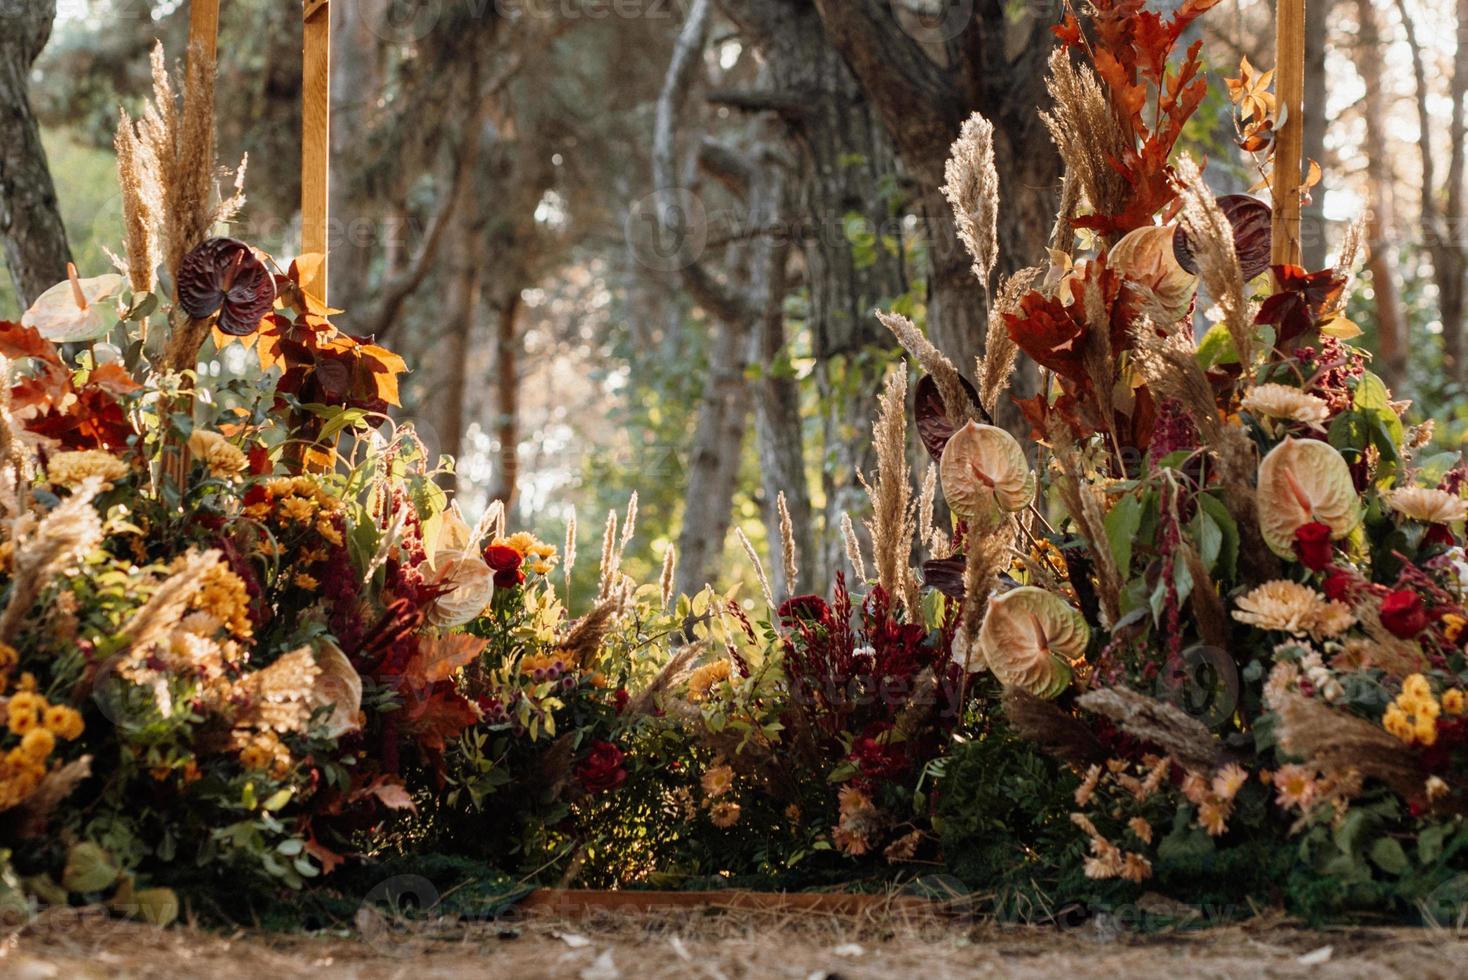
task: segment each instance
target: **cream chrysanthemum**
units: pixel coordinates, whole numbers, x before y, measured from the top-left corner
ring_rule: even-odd
[[[1456,494],[1434,488],[1414,487],[1404,487],[1387,496],[1387,502],[1391,509],[1408,518],[1426,523],[1443,524],[1454,523],[1468,518],[1468,501]]]
[[[1312,588],[1285,580],[1276,580],[1262,585],[1236,600],[1235,620],[1263,629],[1319,637],[1335,636],[1351,626],[1355,620],[1350,608],[1342,603],[1328,600]]]
[[[88,477],[97,477],[103,482],[102,490],[110,489],[113,482],[127,475],[129,467],[126,462],[102,450],[91,449],[59,452],[51,455],[46,464],[47,477],[53,486],[62,486],[72,489],[78,488]]]
[[[1326,420],[1329,414],[1328,404],[1325,400],[1290,386],[1274,383],[1253,386],[1242,399],[1242,408],[1254,415],[1283,420],[1307,423],[1320,423]]]

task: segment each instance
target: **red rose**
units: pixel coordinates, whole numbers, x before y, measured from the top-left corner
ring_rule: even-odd
[[[1294,534],[1294,550],[1301,563],[1308,569],[1318,572],[1325,570],[1331,564],[1333,556],[1332,533],[1330,526],[1320,522],[1309,522],[1297,528]]]
[[[524,557],[515,549],[507,545],[491,544],[484,550],[484,559],[491,569],[495,571],[494,583],[497,588],[509,588],[519,584],[526,579],[520,568]]]
[[[587,793],[596,793],[615,789],[626,780],[626,772],[623,767],[624,753],[611,743],[603,741],[593,742],[587,756],[576,766],[576,775],[579,783]]]
[[[1333,601],[1350,603],[1359,583],[1357,576],[1351,572],[1341,568],[1337,568],[1330,571],[1326,576],[1322,584],[1323,591],[1327,598]]]
[[[1382,601],[1380,612],[1380,621],[1394,635],[1403,639],[1411,639],[1421,632],[1428,624],[1428,616],[1420,595],[1410,589],[1399,589],[1388,594]]]

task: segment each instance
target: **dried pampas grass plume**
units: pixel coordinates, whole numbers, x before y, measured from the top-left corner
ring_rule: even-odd
[[[914,527],[912,493],[906,456],[907,440],[906,406],[907,392],[906,364],[898,364],[888,371],[883,391],[879,399],[879,413],[873,431],[878,467],[876,487],[872,487],[862,478],[872,503],[872,516],[867,525],[871,534],[878,583],[890,597],[899,598],[905,596],[904,581],[911,554]]]
[[[772,611],[778,609],[778,604],[775,599],[767,574],[754,546],[742,529],[735,527],[736,536],[753,566],[767,604]]]
[[[945,167],[945,183],[942,190],[953,211],[959,237],[974,260],[973,270],[987,293],[998,253],[997,222],[999,185],[994,156],[994,126],[979,113],[974,113],[963,126],[958,138],[952,145]]]
[[[1179,219],[1192,244],[1200,282],[1223,314],[1223,322],[1232,339],[1240,362],[1246,366],[1251,363],[1253,352],[1253,320],[1244,278],[1235,247],[1232,225],[1219,207],[1212,193],[1204,182],[1199,168],[1189,155],[1183,154],[1176,165],[1177,182],[1182,204]]]
[[[669,608],[673,595],[676,567],[676,551],[674,545],[669,543],[665,551],[663,564],[660,579],[660,596],[661,604],[664,609]]]
[[[1004,689],[1002,704],[1006,716],[1017,733],[1039,745],[1048,754],[1079,767],[1104,761],[1107,753],[1087,724],[1071,712],[1047,699],[1040,698],[1016,685]]]
[[[1280,745],[1290,754],[1303,758],[1307,763],[1327,773],[1342,773],[1354,770],[1364,776],[1380,780],[1405,797],[1420,795],[1428,773],[1422,770],[1410,749],[1381,727],[1298,694],[1289,693],[1276,697],[1273,702],[1278,718],[1276,732]]]
[[[1112,161],[1122,159],[1131,142],[1118,123],[1100,81],[1089,68],[1075,63],[1064,49],[1057,49],[1050,58],[1046,86],[1055,103],[1054,108],[1041,116],[1066,166],[1068,177],[1072,176],[1092,210],[1103,215],[1116,214],[1124,208],[1131,191],[1126,181]]]
[[[614,624],[614,618],[620,606],[620,600],[614,597],[601,600],[586,614],[572,624],[559,644],[564,650],[570,661],[583,668],[590,665],[602,641]]]
[[[565,538],[563,549],[563,572],[565,584],[568,594],[570,589],[572,572],[577,558],[577,517],[574,505],[570,510],[566,525]]]
[[[1217,740],[1203,723],[1176,706],[1141,694],[1124,687],[1091,690],[1077,698],[1078,706],[1112,720],[1128,734],[1155,745],[1174,756],[1187,768],[1209,771],[1217,764],[1220,749]]]
[[[840,523],[844,549],[847,559],[859,581],[864,582],[868,580],[868,573],[862,553],[860,542],[849,514],[843,513]]]
[[[968,421],[983,422],[964,391],[959,373],[950,360],[932,344],[910,319],[899,314],[878,311],[877,316],[880,322],[890,330],[901,345],[934,380],[948,416],[957,427]]]
[[[89,477],[63,501],[39,520],[33,513],[23,513],[10,523],[9,538],[12,544],[12,591],[0,619],[0,642],[12,645],[21,625],[37,600],[54,579],[79,563],[102,542],[104,531],[101,519],[91,502],[103,485],[98,477]]]
[[[999,399],[1011,382],[1019,352],[1018,347],[1010,335],[1005,318],[1019,309],[1021,298],[1032,289],[1045,271],[1040,267],[1029,267],[1020,270],[1002,280],[998,289],[991,298],[988,316],[984,354],[977,362],[978,389],[982,406],[992,417],[997,410]]]
[[[798,556],[794,536],[793,523],[787,504],[785,493],[780,490],[776,502],[782,550],[783,570],[787,595],[795,594],[798,575]]]
[[[182,619],[189,605],[204,583],[206,575],[221,559],[219,551],[189,552],[177,563],[175,569],[154,591],[146,603],[135,612],[120,632],[128,641],[130,650],[142,650],[163,639]]]

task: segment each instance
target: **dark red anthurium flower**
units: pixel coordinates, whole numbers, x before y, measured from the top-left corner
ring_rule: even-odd
[[[217,325],[222,332],[234,336],[247,336],[256,330],[262,318],[272,310],[276,294],[274,278],[248,246],[236,240],[222,237],[208,239],[189,252],[180,263],[177,276],[178,301],[180,308],[192,318],[202,320],[218,313]]]
[[[1332,531],[1329,526],[1320,522],[1308,522],[1295,530],[1294,550],[1301,563],[1311,571],[1320,572],[1329,567],[1333,556]]]
[[[1244,194],[1231,194],[1218,197],[1216,202],[1232,226],[1235,249],[1245,281],[1251,280],[1269,268],[1271,224],[1272,218],[1270,206],[1257,198]],[[1173,245],[1175,259],[1188,272],[1196,275],[1198,271],[1193,247],[1184,230],[1180,226],[1174,234]]]
[[[1389,593],[1382,601],[1380,612],[1380,620],[1389,632],[1402,639],[1411,639],[1421,632],[1428,624],[1428,615],[1421,596],[1415,591],[1408,589],[1399,589]]]

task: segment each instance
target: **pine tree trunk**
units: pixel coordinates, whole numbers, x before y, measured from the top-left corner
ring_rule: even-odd
[[[499,448],[494,476],[495,482],[491,498],[503,501],[507,510],[513,506],[518,484],[519,462],[518,456],[520,420],[519,409],[519,360],[521,340],[518,328],[518,316],[521,304],[519,289],[498,298],[496,305],[495,376],[495,439]]]
[[[1327,96],[1326,51],[1331,0],[1307,0],[1305,25],[1306,37],[1304,92],[1303,153],[1306,160],[1314,160],[1323,165],[1325,135],[1327,126]],[[1312,271],[1322,268],[1325,263],[1328,246],[1321,188],[1316,188],[1312,201],[1302,212],[1301,241],[1305,266]]]
[[[460,238],[449,273],[445,312],[448,325],[446,375],[440,395],[439,452],[462,462],[463,437],[466,424],[466,404],[469,364],[479,314],[481,287],[477,242],[478,237],[468,221],[461,221],[456,231]],[[459,477],[456,473],[451,482],[451,489],[460,489]]]
[[[70,253],[38,125],[28,98],[28,76],[33,63],[49,39],[56,8],[55,0],[0,0],[0,238],[8,271],[22,309],[47,288],[66,279]]]
[[[1444,213],[1437,229],[1432,235],[1432,252],[1440,299],[1445,375],[1448,382],[1461,383],[1464,379],[1463,349],[1464,337],[1464,291],[1465,257],[1461,239],[1464,216],[1464,147],[1465,98],[1468,94],[1468,0],[1457,0],[1457,43],[1451,87],[1452,107],[1449,133],[1450,150]]]
[[[1369,263],[1377,315],[1378,340],[1376,369],[1390,390],[1397,390],[1402,385],[1406,360],[1404,325],[1399,295],[1393,241],[1394,223],[1391,178],[1385,124],[1379,26],[1373,0],[1357,0],[1358,26],[1358,69],[1365,84],[1364,107],[1369,216],[1367,227]]]

